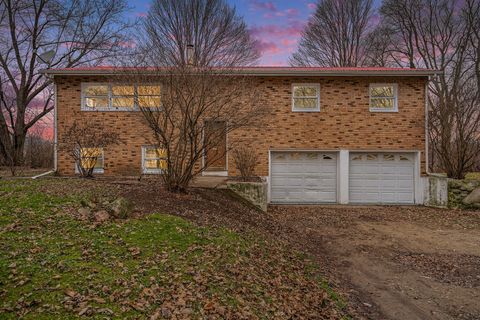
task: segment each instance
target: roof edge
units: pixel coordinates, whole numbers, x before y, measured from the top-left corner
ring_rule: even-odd
[[[392,68],[331,68],[307,68],[285,67],[248,67],[243,69],[234,69],[237,74],[251,76],[306,76],[425,76],[431,76],[444,73],[440,70],[422,69]],[[118,72],[116,68],[109,68],[101,67],[99,68],[76,68],[54,69],[44,69],[39,72],[44,74],[54,76],[59,75],[93,76],[112,75]],[[150,71],[146,69],[145,74],[155,74],[156,70]]]

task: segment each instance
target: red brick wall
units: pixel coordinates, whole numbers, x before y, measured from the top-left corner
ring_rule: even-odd
[[[232,141],[246,141],[259,156],[256,173],[261,176],[268,176],[268,151],[277,149],[360,150],[395,150],[422,151],[422,172],[425,171],[424,155],[425,145],[425,87],[426,77],[257,77],[258,87],[270,112],[261,127],[244,129],[229,133],[228,139]],[[139,112],[80,112],[81,96],[81,82],[105,81],[100,77],[56,77],[57,89],[57,101],[58,137],[62,136],[62,128],[76,120],[99,121],[104,125],[119,132],[126,143],[105,150],[105,175],[138,175],[141,170],[141,146],[155,143]],[[388,113],[369,112],[369,83],[398,83],[398,112]],[[292,112],[291,88],[293,83],[320,83],[320,112]],[[74,173],[74,162],[65,151],[59,151],[58,156],[58,169],[60,174],[70,175]],[[229,157],[229,175],[237,175],[233,163],[233,159]]]

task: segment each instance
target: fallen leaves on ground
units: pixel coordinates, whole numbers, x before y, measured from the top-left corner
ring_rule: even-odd
[[[340,319],[344,314],[332,292],[319,277],[318,267],[308,259],[280,242],[262,237],[252,232],[236,233],[224,228],[196,226],[181,218],[160,214],[147,215],[143,218],[109,222],[99,225],[80,220],[74,215],[81,200],[89,196],[88,192],[99,192],[97,187],[87,188],[87,192],[77,192],[74,180],[68,182],[70,193],[66,192],[64,180],[44,180],[43,182],[21,181],[0,182],[0,191],[9,197],[0,196],[0,318],[14,319],[19,317],[35,319],[41,315],[53,318],[77,317],[171,319],[209,318],[214,319]],[[81,181],[82,188],[91,183]],[[154,212],[163,210],[159,205]],[[50,192],[38,192],[46,188]]]

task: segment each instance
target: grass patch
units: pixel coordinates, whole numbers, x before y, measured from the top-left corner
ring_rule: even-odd
[[[155,213],[141,219],[122,220],[96,225],[77,220],[69,212],[76,209],[80,203],[98,190],[87,187],[85,192],[65,193],[65,180],[13,180],[0,182],[0,319],[16,319],[20,317],[27,319],[75,318],[87,316],[94,318],[140,318],[153,316],[160,318],[180,317],[199,318],[214,315],[224,318],[288,318],[294,316],[336,318],[342,317],[345,306],[324,281],[319,281],[316,268],[307,260],[275,243],[271,243],[252,235],[241,235],[225,229],[199,227],[181,218]],[[59,195],[42,190],[62,190]]]

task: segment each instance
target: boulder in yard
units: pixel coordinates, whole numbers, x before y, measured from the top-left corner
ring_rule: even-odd
[[[475,189],[468,195],[468,196],[463,199],[463,203],[467,205],[472,205],[480,207],[480,187],[479,187]]]
[[[99,211],[94,213],[94,218],[96,222],[104,222],[109,220],[110,218],[110,214],[105,210],[101,210]]]
[[[121,197],[119,197],[109,204],[108,208],[111,213],[115,218],[119,218],[123,219],[128,217],[131,213],[132,207],[131,203],[125,198]]]
[[[90,215],[91,215],[91,211],[90,209],[85,207],[82,207],[78,209],[78,211],[79,219],[84,221],[89,219]]]

